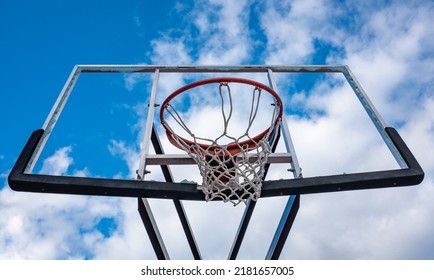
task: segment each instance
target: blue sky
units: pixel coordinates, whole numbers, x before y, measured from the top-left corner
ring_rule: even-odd
[[[434,155],[433,81],[434,66],[433,1],[404,1],[252,1],[206,0],[200,1],[73,1],[14,1],[0,3],[1,56],[0,111],[1,116],[0,165],[0,259],[151,259],[155,257],[136,209],[136,199],[16,193],[7,186],[7,175],[32,131],[41,127],[51,107],[75,64],[197,64],[202,65],[233,64],[348,64],[388,124],[397,128],[426,171],[425,181],[419,187],[302,196],[300,211],[281,258],[291,259],[434,259],[433,187]],[[129,178],[134,176],[147,111],[146,106],[150,78],[134,75],[81,75],[73,95],[34,172],[101,177]],[[351,171],[387,168],[393,164],[355,101],[347,96],[348,87],[334,76],[281,76],[279,81],[296,150],[306,176]],[[225,259],[243,209],[226,204],[185,202],[185,206],[205,259]],[[240,254],[241,258],[264,258],[269,241],[258,244],[257,240],[270,240],[275,226],[283,206],[283,200],[264,199],[259,203]],[[170,202],[150,201],[172,258],[191,259],[185,240],[179,240],[181,230]],[[161,77],[161,97],[185,83],[182,76]],[[179,180],[190,170],[181,168],[173,171]],[[286,175],[277,169],[270,172],[276,179]]]

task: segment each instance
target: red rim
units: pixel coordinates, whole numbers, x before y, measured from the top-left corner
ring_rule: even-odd
[[[181,149],[183,149],[173,137],[168,125],[164,118],[164,111],[168,106],[169,102],[182,93],[190,89],[204,85],[214,83],[239,83],[251,85],[266,91],[274,97],[276,101],[275,105],[280,108],[278,115],[272,127],[268,128],[256,136],[242,142],[223,145],[231,156],[237,154],[242,150],[238,147],[248,145],[249,150],[254,149],[259,141],[261,139],[271,130],[275,128],[282,117],[283,111],[282,101],[277,93],[269,87],[261,83],[249,79],[232,77],[221,77],[219,78],[213,78],[197,81],[182,87],[170,94],[162,104],[160,111],[160,119],[162,124],[166,131],[167,136],[170,142],[175,146]],[[177,136],[189,145],[197,145],[204,149],[208,149],[211,153],[214,145],[210,145],[194,142],[179,136]],[[194,149],[189,151],[195,153]],[[218,149],[218,146],[214,147]]]

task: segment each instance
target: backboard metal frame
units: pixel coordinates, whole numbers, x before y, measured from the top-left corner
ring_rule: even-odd
[[[146,65],[77,65],[73,69],[41,129],[34,132],[22,152],[8,178],[10,187],[17,191],[118,196],[198,200],[204,200],[204,197],[195,184],[159,182],[144,180],[147,162],[146,158],[153,158],[149,153],[149,149],[154,115],[155,97],[159,75],[165,73],[268,73],[270,84],[277,91],[273,73],[342,73],[348,82],[379,133],[401,169],[314,177],[310,178],[301,178],[301,170],[296,157],[287,125],[284,119],[281,126],[283,137],[289,153],[281,156],[288,159],[295,173],[300,174],[293,179],[288,179],[269,181],[264,181],[261,196],[263,197],[365,189],[416,185],[423,181],[424,172],[415,158],[395,129],[388,127],[351,71],[348,66],[308,65],[273,66],[180,66]],[[129,180],[86,178],[32,174],[32,170],[60,115],[81,73],[153,73],[154,77],[147,123],[138,170],[138,180]],[[165,164],[173,164],[180,160],[178,155],[164,155]],[[157,159],[156,164],[160,164]]]

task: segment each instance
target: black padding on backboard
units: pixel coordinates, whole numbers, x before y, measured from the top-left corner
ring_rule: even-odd
[[[153,181],[124,180],[114,179],[89,178],[65,176],[59,176],[32,174],[25,174],[24,171],[44,131],[41,129],[33,132],[15,164],[8,178],[9,186],[14,190],[19,191],[49,193],[72,194],[92,195],[113,196],[136,197],[164,198],[177,199],[183,199],[204,200],[202,192],[197,191],[197,184],[172,183]]]
[[[409,168],[390,170],[337,175],[312,177],[308,178],[288,180],[280,180],[264,181],[262,188],[263,194],[260,196],[271,196],[331,192],[354,190],[407,186],[420,184],[423,180],[424,176],[424,172],[419,164],[403,140],[394,128],[387,127],[386,131],[395,145]]]
[[[197,184],[176,183],[149,181],[91,178],[29,174],[25,174],[24,171],[31,157],[39,142],[44,131],[40,129],[33,132],[15,164],[8,178],[9,185],[13,190],[31,192],[92,195],[135,197],[176,199],[187,200],[204,200],[203,192],[197,189]],[[393,187],[416,185],[423,181],[424,173],[421,167],[396,130],[388,127],[386,131],[396,146],[408,167],[403,169],[325,176],[306,178],[263,181],[261,197],[330,192]]]

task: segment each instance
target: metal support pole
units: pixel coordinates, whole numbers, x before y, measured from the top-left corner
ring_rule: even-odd
[[[185,234],[192,253],[195,260],[202,260],[200,252],[191,228],[186,214],[183,206],[182,201],[174,199],[173,201],[179,218]],[[165,154],[158,136],[156,132],[155,126],[153,126],[152,131],[151,140],[156,153],[157,154]],[[166,181],[171,183],[174,182],[173,177],[169,168],[167,165],[161,165],[162,172],[164,177]]]
[[[267,260],[275,260],[279,259],[281,253],[284,246],[286,242],[287,237],[290,231],[296,217],[299,208],[300,202],[300,195],[292,195],[289,199],[281,218],[281,222],[280,222],[276,231],[269,249],[265,258]]]
[[[240,222],[239,227],[228,257],[228,260],[235,260],[237,256],[241,246],[244,237],[256,204],[256,202],[249,199]]]
[[[144,225],[147,232],[157,258],[157,259],[162,260],[169,260],[170,258],[166,249],[157,225],[153,215],[149,204],[146,198],[138,198],[138,209],[139,213]]]

